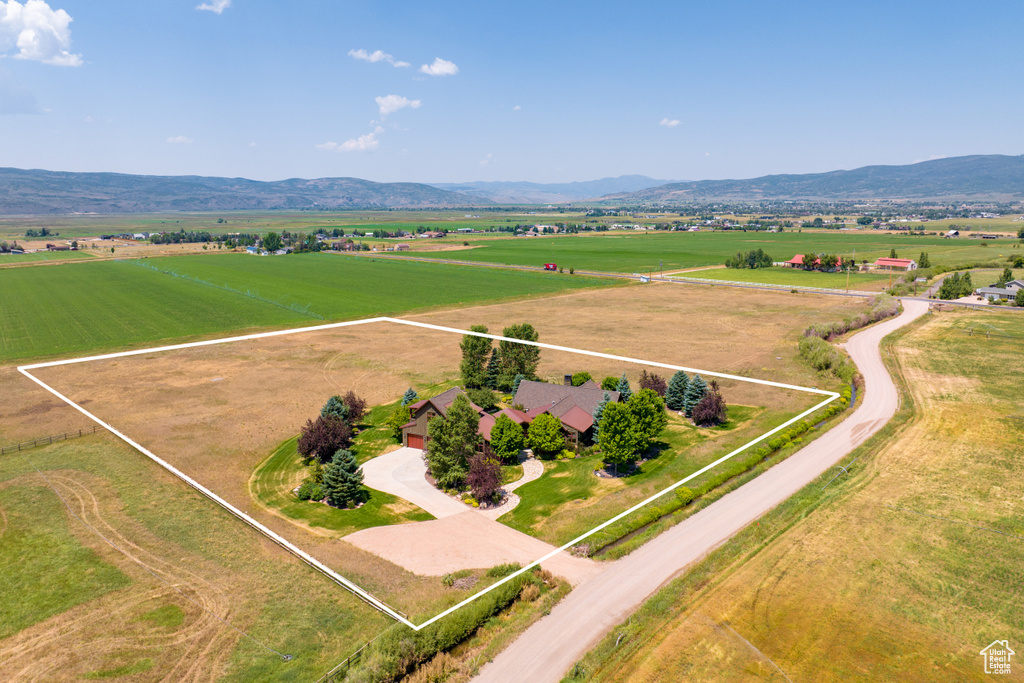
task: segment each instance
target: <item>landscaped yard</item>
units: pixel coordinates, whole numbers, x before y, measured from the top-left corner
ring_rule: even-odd
[[[285,442],[264,462],[257,468],[250,483],[250,488],[255,499],[268,508],[302,524],[332,531],[340,537],[361,529],[373,527],[434,519],[432,515],[412,504],[393,495],[367,488],[368,499],[361,507],[354,509],[338,509],[319,502],[299,500],[293,492],[308,474],[308,468],[303,465],[303,459],[296,449],[297,437]]]
[[[673,413],[669,413],[669,424],[655,445],[650,458],[642,462],[639,473],[617,477],[598,477],[594,470],[604,469],[599,455],[545,462],[545,476],[518,489],[522,502],[498,521],[556,545],[563,544],[718,458],[730,450],[791,417],[765,408],[735,405],[730,407],[730,417],[728,423],[712,428],[699,428]],[[709,473],[694,481],[693,487],[714,474]]]

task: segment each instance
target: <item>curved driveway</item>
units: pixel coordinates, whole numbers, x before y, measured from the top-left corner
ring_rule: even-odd
[[[532,626],[482,670],[476,680],[482,682],[530,681],[534,683],[557,682],[597,641],[668,581],[681,574],[683,570],[829,469],[888,422],[899,406],[899,395],[881,359],[879,344],[883,337],[927,312],[927,302],[904,300],[904,311],[899,317],[879,324],[853,336],[845,347],[866,381],[863,403],[851,416],[829,432],[752,481],[714,503],[577,586],[551,613]]]

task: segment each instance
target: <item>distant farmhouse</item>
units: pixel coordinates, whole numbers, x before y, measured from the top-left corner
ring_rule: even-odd
[[[499,415],[504,414],[525,429],[539,414],[548,413],[560,421],[566,441],[575,449],[593,442],[596,426],[593,415],[607,393],[610,402],[618,402],[620,397],[617,391],[606,391],[591,380],[579,387],[571,386],[571,377],[562,385],[526,380],[521,381],[512,403],[524,409],[505,408],[495,413],[488,413],[474,404],[473,408],[478,412],[480,419],[478,432],[482,438],[480,449],[486,454],[490,453],[491,431]],[[434,397],[421,400],[409,406],[411,415],[409,422],[402,426],[402,444],[407,447],[423,449],[428,441],[427,429],[429,421],[436,416],[445,417],[449,408],[458,396],[465,393],[463,389],[456,387]]]
[[[974,293],[991,301],[998,299],[1005,300],[1014,299],[1019,291],[1024,288],[1024,280],[1014,280],[1001,287],[990,286],[976,289]]]
[[[875,269],[894,270],[909,271],[917,269],[918,265],[913,259],[905,259],[884,257],[876,260],[872,266]]]

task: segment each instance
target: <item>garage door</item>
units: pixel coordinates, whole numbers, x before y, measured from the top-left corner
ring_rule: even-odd
[[[423,449],[424,443],[424,439],[423,435],[409,434],[407,446],[411,448]]]

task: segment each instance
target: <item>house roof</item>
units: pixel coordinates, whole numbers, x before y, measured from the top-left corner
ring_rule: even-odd
[[[793,258],[785,262],[787,263],[797,265],[803,265],[804,254],[796,254]],[[814,262],[815,266],[816,265],[820,264],[820,258],[816,258]]]
[[[570,409],[560,416],[559,419],[563,424],[579,432],[585,432],[592,427],[594,423],[593,416],[578,406],[574,404]]]
[[[508,408],[504,408],[495,413],[489,414],[482,411],[479,424],[478,432],[485,440],[490,441],[491,437],[491,432],[495,424],[498,417],[503,414],[510,418],[514,422],[522,426],[528,425],[538,413],[531,416],[517,410]]]
[[[915,263],[910,259],[904,259],[883,257],[876,260],[874,265],[879,266],[908,267]]]
[[[575,404],[588,414],[592,415],[607,393],[611,402],[619,402],[619,391],[605,391],[596,385],[575,387],[527,380],[521,380],[513,403],[522,405],[531,417],[545,410],[558,418],[569,411]]]
[[[429,402],[437,409],[441,416],[446,416],[447,409],[454,401],[457,396],[466,392],[459,387],[454,387],[434,397],[427,399],[423,399],[410,405],[410,411],[414,414]]]

